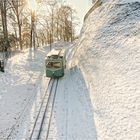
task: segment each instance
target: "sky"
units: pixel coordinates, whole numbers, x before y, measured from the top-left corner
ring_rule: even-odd
[[[84,16],[91,6],[92,4],[91,5],[91,0],[66,0],[66,3],[72,6],[77,12],[78,17],[80,20],[80,24],[78,28],[77,27],[77,31],[79,34],[82,25]]]
[[[64,2],[64,4],[69,5],[74,9],[75,9],[77,13],[77,17],[79,18],[79,23],[77,27],[76,28],[76,34],[78,35],[80,32],[82,25],[84,17],[87,12],[91,6],[92,5],[91,2],[92,4],[91,0],[59,0],[60,2]],[[45,11],[44,9],[46,9],[46,7],[44,4],[45,7],[40,9],[42,12],[42,10]],[[34,0],[29,0],[32,1],[32,4]],[[30,5],[35,6],[33,4]]]

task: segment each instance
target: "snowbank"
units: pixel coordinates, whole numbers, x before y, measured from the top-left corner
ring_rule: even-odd
[[[133,0],[120,1],[114,0],[113,3],[105,3],[100,7],[95,10],[86,20],[84,24],[75,54],[73,61],[73,65],[78,65],[83,73],[84,76],[87,82],[87,85],[90,91],[93,106],[94,110],[94,116],[97,135],[98,140],[140,140],[140,85],[139,87],[140,80],[140,46],[140,2]]]

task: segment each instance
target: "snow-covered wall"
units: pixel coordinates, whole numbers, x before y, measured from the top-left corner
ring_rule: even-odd
[[[113,0],[113,1],[105,3],[90,14],[86,20],[84,24],[78,44],[77,43],[78,47],[75,54],[73,64],[77,64],[81,69],[89,87],[94,110],[94,116],[98,140],[140,140],[140,4],[139,0]]]

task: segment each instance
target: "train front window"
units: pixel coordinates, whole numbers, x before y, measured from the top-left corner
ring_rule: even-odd
[[[61,67],[61,63],[59,62],[53,62],[53,67],[56,68],[60,68]]]
[[[48,68],[61,68],[61,63],[59,62],[48,62],[47,65]]]

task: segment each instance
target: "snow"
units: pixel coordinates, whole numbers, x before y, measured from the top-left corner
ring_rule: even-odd
[[[60,51],[60,50],[53,49],[53,50],[48,53],[47,56],[55,55],[59,55]]]
[[[113,1],[116,3],[106,3],[101,6],[94,11],[86,20],[83,27],[79,41],[77,44],[78,48],[75,49],[75,54],[73,58],[72,67],[76,65],[81,69],[83,75],[86,82],[87,87],[89,90],[93,108],[94,112],[94,117],[97,135],[97,140],[123,140],[140,140],[140,85],[139,87],[140,80],[139,76],[140,74],[140,46],[139,48],[140,40],[140,1],[124,1],[128,3],[120,4],[117,3],[121,1]]]
[[[140,140],[140,84],[140,46],[140,2],[137,0],[114,0],[110,1],[104,0],[103,5],[99,7],[89,15],[84,24],[79,39],[72,43],[57,42],[53,44],[52,48],[66,48],[67,56],[67,68],[64,77],[59,80],[56,99],[55,102],[49,137],[49,140],[97,140]],[[35,116],[48,85],[49,79],[45,77],[45,65],[44,63],[46,54],[49,50],[49,45],[38,49],[34,55],[30,49],[15,55],[8,61],[5,73],[0,73],[0,139],[7,139],[8,135],[11,134],[9,139],[14,140],[28,139],[31,128],[34,122]]]
[[[104,3],[109,3],[113,4],[111,3],[116,4],[121,4],[126,3],[139,2],[139,0],[100,0]]]
[[[49,80],[50,79],[45,77],[45,65],[44,63],[46,55],[50,49],[47,47],[38,49],[34,55],[30,49],[16,55],[9,60],[7,64],[5,73],[0,73],[0,93],[1,97],[0,108],[1,113],[0,116],[0,139],[20,140],[29,138],[30,131],[33,125],[36,114],[37,113],[46,90]],[[92,140],[96,139],[96,129],[95,129],[93,112],[89,95],[89,92],[87,88],[81,72],[77,67],[71,69],[69,64],[64,77],[59,80],[56,99],[53,114],[50,131],[49,139],[66,140],[66,139],[71,140],[76,139],[81,140],[82,138]],[[53,44],[52,48],[60,48],[65,47],[67,52],[67,62],[71,62],[72,57],[74,48],[74,44],[68,43],[60,42]]]
[[[5,70],[5,73],[0,73],[0,121],[0,139],[2,139],[6,138],[11,131],[19,122],[18,122],[26,111],[27,111],[30,104],[34,99],[36,95],[40,80],[41,80],[44,73],[44,63],[42,60],[45,55],[45,50],[41,49],[43,50],[38,51],[34,57],[31,55],[31,51],[27,50],[24,52],[14,56],[7,62],[7,66]]]
[[[52,134],[52,136],[50,133],[49,139],[66,140],[66,139],[71,140],[75,139],[78,140],[95,140],[96,138],[96,131],[94,123],[94,119],[92,111],[91,103],[88,92],[89,93],[82,75],[80,71],[77,67],[75,69],[67,71],[64,78],[60,79],[57,91],[57,95],[55,105],[54,112],[51,129],[50,130]]]

